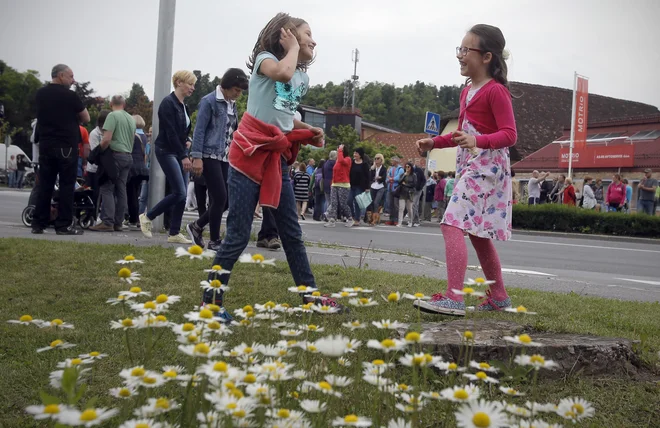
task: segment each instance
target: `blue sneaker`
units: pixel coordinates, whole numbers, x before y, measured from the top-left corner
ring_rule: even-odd
[[[429,301],[423,301],[417,300],[413,302],[413,306],[423,312],[432,314],[436,314],[458,316],[465,316],[465,310],[466,308],[464,302],[455,301],[447,297],[440,295],[434,295],[433,299]]]
[[[487,290],[486,293],[485,301],[479,305],[476,309],[478,311],[500,311],[504,309],[512,307],[512,302],[509,296],[501,301],[497,301],[491,298],[490,290]]]

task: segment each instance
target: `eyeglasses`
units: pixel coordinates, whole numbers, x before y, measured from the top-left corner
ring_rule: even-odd
[[[474,48],[462,47],[456,47],[456,55],[459,56],[463,56],[467,55],[470,51],[474,51],[476,52],[483,53],[483,51],[479,49]]]

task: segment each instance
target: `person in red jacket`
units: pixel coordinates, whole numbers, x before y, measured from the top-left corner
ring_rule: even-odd
[[[608,211],[615,212],[620,212],[623,208],[626,201],[626,186],[621,181],[621,174],[614,174],[612,184],[609,185],[607,191],[606,200],[605,200]]]
[[[563,192],[563,204],[571,206],[576,206],[576,196],[575,189],[572,182],[571,178],[565,178],[565,186]]]
[[[331,196],[327,214],[328,222],[323,226],[328,227],[335,227],[338,215],[338,211],[348,216],[347,225],[353,226],[353,220],[348,202],[350,190],[350,172],[352,163],[350,157],[344,155],[344,145],[339,145],[337,152],[337,161],[333,168],[333,177],[331,187]]]

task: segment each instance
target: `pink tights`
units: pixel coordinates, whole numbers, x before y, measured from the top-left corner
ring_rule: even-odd
[[[452,293],[452,290],[463,288],[468,259],[467,250],[463,230],[453,226],[442,224],[441,228],[445,242],[446,256],[448,279],[448,289],[447,296],[453,300],[458,301],[463,301],[463,296]],[[499,257],[493,244],[490,239],[477,237],[472,235],[468,235],[476,252],[486,279],[496,282],[490,285],[491,298],[497,301],[505,300],[508,296],[505,289],[502,277],[502,272]]]

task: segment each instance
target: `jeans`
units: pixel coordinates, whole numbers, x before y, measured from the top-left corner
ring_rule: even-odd
[[[372,199],[372,203],[367,209],[367,211],[371,211],[377,213],[382,205],[383,196],[385,195],[385,189],[384,187],[380,189],[376,189],[370,188],[370,192]]]
[[[127,180],[133,160],[130,153],[113,152],[112,154],[117,172],[117,176],[115,181],[108,180],[101,186],[100,191],[102,201],[101,220],[107,225],[121,226],[128,206],[127,201]]]
[[[363,188],[356,186],[351,186],[348,196],[348,204],[350,208],[352,217],[355,221],[359,222],[364,215],[364,209],[362,211],[355,197],[364,192]]]
[[[638,202],[638,212],[642,212],[649,215],[653,215],[654,213],[653,214],[654,201],[652,200],[645,200],[639,199]]]
[[[265,240],[278,239],[278,233],[277,226],[275,218],[274,209],[269,207],[262,207],[262,222],[260,230],[258,233],[258,241]]]
[[[225,175],[228,169],[228,163],[222,161],[209,158],[203,158],[203,174],[209,197],[209,206],[207,211],[205,205],[205,200],[197,199],[199,211],[201,215],[196,224],[203,229],[208,223],[210,231],[210,237],[211,241],[219,241],[222,217],[227,205],[227,176]]]
[[[142,184],[143,180],[142,176],[132,176],[128,181],[126,187],[127,201],[129,220],[128,220],[130,224],[134,224],[138,223],[140,211],[139,210],[139,198]]]
[[[147,206],[148,200],[149,182],[146,180],[141,183],[141,189],[139,199],[139,213],[145,213]]]
[[[412,219],[412,223],[415,224],[419,224],[420,222],[419,214],[420,208],[420,203],[423,192],[423,188],[419,190],[415,190],[413,194],[412,201],[412,213],[413,211]]]
[[[229,187],[229,213],[227,219],[227,233],[219,251],[217,252],[213,265],[220,265],[225,269],[231,271],[240,256],[247,246],[250,238],[255,209],[259,200],[260,185],[254,182],[241,173],[230,167],[228,179]],[[272,210],[273,215],[294,281],[294,285],[307,285],[311,287],[316,287],[315,279],[310,267],[302,237],[302,230],[298,222],[298,218],[293,190],[291,186],[287,163],[282,158],[282,182],[279,206]],[[224,284],[228,283],[230,274],[225,274],[218,278]],[[214,278],[214,274],[209,274],[209,280]]]
[[[422,219],[425,221],[431,221],[432,219],[432,208],[433,202],[431,201],[424,201]]]
[[[325,211],[325,194],[318,189],[314,189],[314,202],[313,219],[318,221],[321,220],[322,215]]]
[[[171,189],[171,193],[166,196],[155,206],[147,212],[147,217],[152,220],[167,211],[171,211],[169,234],[173,236],[180,233],[182,219],[186,201],[186,190],[187,186],[186,179],[187,174],[184,174],[182,163],[174,154],[167,153],[156,146],[155,151],[156,157]]]
[[[22,189],[23,187],[23,181],[26,171],[17,170],[15,173],[15,187],[19,189]]]
[[[540,204],[540,198],[536,197],[529,197],[528,200],[528,205],[536,205]]]
[[[7,175],[8,177],[8,186],[9,188],[13,188],[15,187],[16,179],[16,171],[8,171]]]
[[[389,220],[396,223],[400,219],[398,218],[399,206],[399,198],[393,196],[394,191],[390,191],[387,195],[387,204],[389,208]]]
[[[46,228],[50,222],[50,214],[51,200],[55,184],[59,174],[59,191],[58,214],[55,224],[55,229],[65,229],[72,225],[73,219],[73,206],[77,167],[78,151],[74,148],[65,148],[49,147],[41,144],[40,150],[38,178],[39,184],[38,198],[35,209],[33,228]]]

